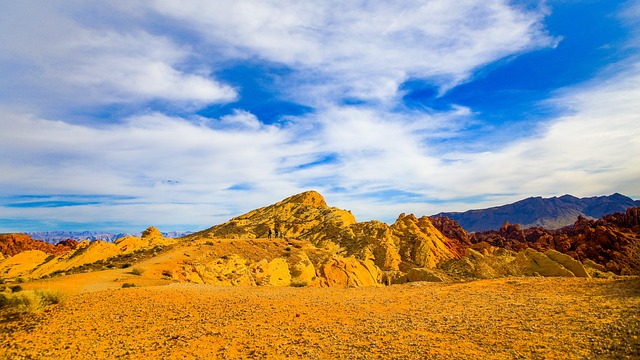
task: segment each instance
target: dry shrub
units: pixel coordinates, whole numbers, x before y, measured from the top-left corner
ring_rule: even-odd
[[[62,293],[50,290],[38,289],[39,290],[27,291],[23,291],[15,293],[0,293],[0,308],[4,308],[23,313],[29,313],[36,312],[48,305],[61,303],[63,301],[64,297]]]
[[[144,270],[143,270],[139,268],[136,267],[131,270],[131,274],[139,276],[143,274]]]

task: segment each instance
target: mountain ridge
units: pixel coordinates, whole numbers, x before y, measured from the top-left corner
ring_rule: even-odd
[[[24,232],[24,234],[28,235],[35,240],[40,240],[52,244],[56,244],[65,240],[74,240],[78,241],[87,240],[91,241],[98,240],[112,243],[121,238],[129,236],[141,237],[143,232],[133,233],[121,233],[98,231],[73,231],[57,230],[55,231]],[[168,231],[170,232],[162,232],[162,235],[166,238],[179,238],[191,234],[191,232]]]
[[[450,218],[458,222],[466,231],[471,232],[499,229],[507,221],[512,224],[517,224],[524,228],[533,227],[542,227],[548,229],[557,229],[571,225],[581,216],[588,219],[594,220],[606,215],[618,212],[625,212],[628,208],[640,206],[640,201],[618,193],[606,196],[597,196],[580,198],[567,194],[557,197],[544,198],[539,196],[531,197],[509,204],[482,209],[475,209],[462,212],[442,212],[431,216],[438,217],[442,216]]]

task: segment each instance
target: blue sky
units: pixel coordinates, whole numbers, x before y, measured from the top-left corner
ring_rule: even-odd
[[[0,232],[55,230],[141,231],[152,224],[164,231],[203,229],[248,211],[312,188],[322,193],[330,205],[351,210],[359,221],[374,219],[391,222],[402,212],[420,215],[500,205],[531,196],[592,196],[619,193],[640,199],[640,2],[634,1],[362,1],[148,1],[109,2],[0,0],[0,227]]]

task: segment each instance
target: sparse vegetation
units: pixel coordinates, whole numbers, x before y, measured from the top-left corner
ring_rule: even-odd
[[[37,289],[39,290],[35,290],[35,292],[42,300],[44,304],[45,305],[56,304],[60,304],[64,299],[64,294],[58,291],[55,291],[47,289]]]
[[[38,311],[47,305],[58,304],[62,302],[64,298],[63,293],[45,289],[37,289],[39,290],[28,291],[24,291],[9,293],[0,293],[0,307],[22,313],[30,313]]]
[[[23,276],[18,276],[15,280],[16,283],[22,283],[26,282],[25,278],[21,277]]]
[[[290,285],[292,287],[304,287],[308,286],[308,283],[305,281],[292,281]]]
[[[141,269],[137,267],[135,267],[131,270],[131,274],[138,276],[142,275],[144,271],[144,270]]]
[[[9,288],[13,294],[14,293],[19,292],[23,290],[22,286],[20,285],[13,285],[15,286],[10,286]]]
[[[137,287],[137,285],[133,283],[123,283],[122,286],[122,288],[128,288]]]

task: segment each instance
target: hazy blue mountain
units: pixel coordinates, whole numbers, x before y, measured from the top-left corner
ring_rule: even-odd
[[[54,244],[64,240],[71,239],[79,241],[86,240],[100,240],[109,242],[113,242],[120,238],[130,235],[140,237],[142,233],[136,233],[132,234],[124,233],[96,232],[92,231],[48,231],[44,232],[26,232],[33,240],[42,240]],[[180,232],[173,231],[169,232],[162,232],[163,236],[169,238],[176,238],[191,234],[191,232]]]
[[[446,216],[455,220],[468,232],[499,229],[505,221],[514,224],[519,224],[524,227],[540,226],[549,229],[556,229],[573,224],[580,215],[592,219],[596,219],[608,214],[619,212],[624,212],[627,208],[640,206],[640,202],[618,193],[612,195],[580,198],[570,195],[549,198],[535,197],[528,198],[511,204],[484,209],[471,210],[464,212],[456,212],[440,213],[433,216]]]

